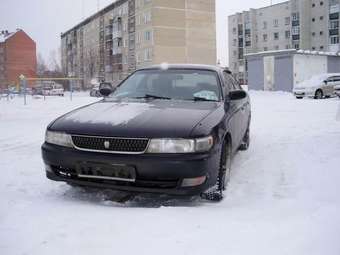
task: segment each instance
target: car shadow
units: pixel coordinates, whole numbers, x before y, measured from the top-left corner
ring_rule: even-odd
[[[105,190],[93,188],[83,187],[75,187],[69,186],[63,193],[63,197],[69,200],[89,203],[99,205],[116,207],[147,208],[174,207],[197,207],[202,205],[208,202],[198,196],[187,197],[177,196],[164,195],[158,194],[144,194],[110,190]]]

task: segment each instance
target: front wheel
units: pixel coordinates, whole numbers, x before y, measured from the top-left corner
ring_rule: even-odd
[[[303,97],[296,97],[296,99],[303,99]]]
[[[226,188],[230,180],[231,172],[231,162],[232,152],[231,145],[229,141],[225,141],[223,147],[221,154],[220,165],[220,166],[217,178],[215,185],[202,194],[201,197],[210,201],[214,201],[218,202],[222,200],[223,198],[223,191],[227,189]]]
[[[319,91],[318,89],[315,93],[315,97],[313,98],[318,99],[322,99],[323,97],[323,91],[319,89]]]

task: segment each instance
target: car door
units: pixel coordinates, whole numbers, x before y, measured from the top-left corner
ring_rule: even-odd
[[[335,76],[334,79],[333,93],[335,93],[335,87],[338,87],[336,88],[340,87],[340,76]]]
[[[335,77],[332,76],[330,77],[326,80],[327,82],[323,84],[322,89],[325,96],[332,96],[334,93],[334,88],[335,84],[334,79]]]
[[[223,77],[226,85],[225,88],[224,92],[225,96],[225,100],[228,101],[228,106],[229,106],[227,110],[228,112],[228,126],[230,130],[232,136],[232,140],[233,150],[236,150],[239,145],[242,138],[241,137],[242,130],[240,128],[242,121],[242,105],[241,100],[229,101],[229,94],[230,92],[236,90],[235,86],[234,81],[231,75],[225,71],[223,73]]]

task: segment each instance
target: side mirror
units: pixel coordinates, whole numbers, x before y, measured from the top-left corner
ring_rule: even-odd
[[[239,100],[243,99],[247,97],[247,93],[243,90],[234,90],[236,91],[231,91],[229,94],[229,96],[230,100],[234,101],[235,100]]]
[[[327,85],[328,83],[328,81],[326,80],[324,80],[324,84]]]
[[[100,83],[99,89],[99,93],[104,97],[107,97],[108,96],[114,91],[113,88],[112,84],[108,82],[102,82],[104,83]]]

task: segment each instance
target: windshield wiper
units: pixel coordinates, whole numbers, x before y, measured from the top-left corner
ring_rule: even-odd
[[[171,98],[167,97],[160,96],[148,94],[145,95],[140,97],[134,97],[137,99],[158,99],[167,100],[171,100]]]
[[[198,102],[196,101],[200,101],[213,102],[217,102],[217,100],[215,100],[199,97],[195,97],[191,100]]]

